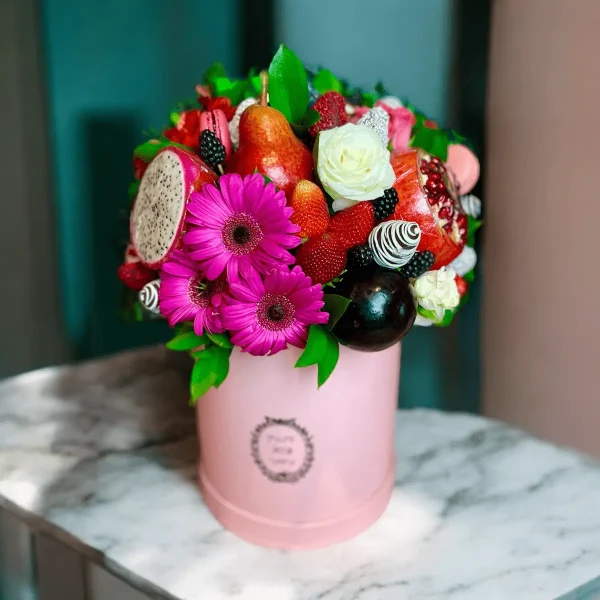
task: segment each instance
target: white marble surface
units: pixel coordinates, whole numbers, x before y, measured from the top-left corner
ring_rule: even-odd
[[[193,600],[388,600],[428,599],[497,600],[517,599],[590,598],[600,571],[600,465],[580,455],[543,443],[506,426],[473,416],[425,411],[398,412],[396,487],[388,510],[375,526],[351,542],[314,552],[287,553],[256,548],[223,530],[205,509],[195,483],[195,430],[193,413],[186,405],[187,374],[180,358],[156,347],[73,367],[42,370],[0,383],[0,506],[10,510],[35,527],[50,532],[141,589],[159,597]]]

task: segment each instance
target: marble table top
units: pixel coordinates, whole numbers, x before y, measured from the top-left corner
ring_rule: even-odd
[[[398,412],[396,486],[388,510],[371,529],[350,542],[319,551],[292,553],[256,548],[222,529],[204,506],[195,481],[196,446],[194,416],[187,404],[187,372],[181,358],[155,347],[77,365],[36,371],[0,383],[0,505],[36,528],[50,533],[140,589],[157,597],[186,600],[398,600],[406,599],[533,600],[594,598],[600,591],[600,465],[580,455],[537,440],[508,426],[475,416],[420,410]]]

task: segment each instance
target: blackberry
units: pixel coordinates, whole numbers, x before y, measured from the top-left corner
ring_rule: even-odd
[[[374,262],[373,253],[368,245],[358,245],[349,249],[347,255],[347,264],[348,268],[365,268],[371,266]]]
[[[201,132],[200,137],[200,156],[205,162],[214,168],[221,164],[224,161],[226,154],[225,148],[213,131],[206,129]]]
[[[375,219],[381,221],[393,214],[398,201],[398,196],[397,192],[394,188],[390,188],[385,191],[383,196],[372,201],[374,207]]]
[[[402,274],[409,279],[418,277],[430,269],[433,265],[435,261],[435,255],[430,251],[425,251],[423,252],[416,252],[408,263],[399,269]]]

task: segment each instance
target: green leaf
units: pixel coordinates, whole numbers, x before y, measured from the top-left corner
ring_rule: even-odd
[[[196,335],[193,331],[185,331],[176,334],[166,345],[167,348],[174,351],[188,351],[206,344],[208,338],[204,335],[200,337]]]
[[[438,322],[438,319],[435,312],[431,310],[426,309],[420,305],[417,306],[417,311],[419,315],[433,322],[434,324]]]
[[[210,370],[206,370],[206,361],[197,361],[194,366],[190,381],[190,386],[191,404],[194,405],[200,397],[204,395],[210,388],[214,386],[216,379],[216,374]]]
[[[246,89],[245,81],[231,80],[226,77],[217,77],[212,83],[212,85],[215,96],[221,96],[229,98],[233,105],[239,104],[244,98],[244,93]]]
[[[458,311],[458,309],[449,310],[445,310],[444,315],[441,320],[437,318],[435,311],[425,309],[421,306],[418,306],[417,309],[418,314],[427,319],[433,322],[434,325],[438,327],[446,327],[450,325],[455,315]]]
[[[192,353],[196,360],[195,364],[192,371],[190,382],[190,391],[192,404],[194,403],[212,387],[218,388],[223,383],[227,376],[229,371],[229,360],[232,349],[224,348],[217,346],[210,346],[212,347]]]
[[[225,68],[223,64],[219,62],[215,62],[210,66],[204,74],[203,80],[207,84],[212,84],[213,81],[218,78],[226,78],[226,73]]]
[[[137,194],[140,185],[140,181],[135,181],[131,183],[130,184],[128,188],[128,197],[130,201],[134,199]]]
[[[155,140],[150,140],[134,148],[133,154],[134,158],[138,158],[148,163],[154,158],[159,151],[168,146],[171,145],[171,142],[166,142]]]
[[[390,94],[383,84],[384,83],[380,81],[375,85],[375,90],[380,97],[387,96],[391,95]]]
[[[311,325],[309,329],[309,333],[306,346],[302,354],[299,358],[295,365],[296,368],[300,368],[318,364],[328,347],[327,342],[328,333],[325,328],[317,325]]]
[[[329,319],[326,327],[330,332],[345,312],[351,302],[349,299],[337,294],[325,294],[323,299],[325,303],[323,310],[329,314]]]
[[[362,96],[363,104],[368,107],[371,108],[373,107],[378,98],[376,93],[366,92],[364,92]]]
[[[318,387],[321,387],[327,380],[333,371],[339,359],[339,344],[335,338],[322,326],[316,325],[311,325],[306,347],[294,367],[299,368],[317,365],[318,369]]]
[[[308,87],[306,71],[297,56],[289,49],[282,44],[274,57],[269,67],[268,89],[270,105],[284,114],[288,122],[299,124],[307,110],[308,104]]]
[[[181,116],[180,112],[173,110],[175,111],[171,111],[169,118],[170,122],[172,126],[176,126],[177,125],[179,121]]]
[[[312,83],[314,88],[321,94],[331,91],[334,91],[343,94],[344,92],[344,87],[340,80],[328,69],[321,69],[315,76]]]
[[[308,128],[316,124],[320,120],[321,116],[319,112],[311,108],[305,115],[303,119],[302,124],[304,127]]]
[[[447,148],[449,144],[449,137],[446,131],[438,129],[432,129],[421,125],[414,128],[415,133],[410,143],[411,146],[421,148],[427,152],[445,161],[447,157]]]
[[[217,346],[213,348],[214,352],[212,362],[212,369],[215,376],[214,386],[217,388],[224,382],[229,372],[229,363],[231,352],[231,348],[224,348]]]
[[[436,326],[441,327],[446,327],[450,325],[455,315],[456,315],[458,311],[459,310],[456,309],[452,310],[445,310],[444,316],[440,322],[436,324]]]
[[[328,379],[336,367],[339,357],[339,344],[333,336],[329,335],[327,338],[327,346],[326,350],[318,364],[318,387],[320,388]]]
[[[215,334],[208,332],[206,334],[211,341],[219,347],[229,349],[233,348],[233,345],[230,340],[228,334]]]
[[[473,269],[464,275],[463,277],[468,284],[473,283],[475,279],[475,268],[473,268]]]
[[[467,245],[471,247],[475,247],[475,234],[478,229],[482,226],[483,222],[480,220],[476,219],[470,215],[467,215]]]

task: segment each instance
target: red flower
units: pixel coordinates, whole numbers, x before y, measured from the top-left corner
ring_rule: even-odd
[[[169,129],[164,132],[165,137],[170,141],[182,144],[195,151],[198,151],[199,147],[200,123],[200,115],[202,112],[199,108],[181,113],[177,126]]]
[[[228,121],[231,121],[235,113],[235,107],[233,107],[229,98],[225,97],[220,97],[212,98],[205,96],[201,96],[199,99],[200,102],[207,111],[212,111],[218,109],[223,111]]]

